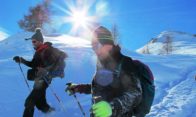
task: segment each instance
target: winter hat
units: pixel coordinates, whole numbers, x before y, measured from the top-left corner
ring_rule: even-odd
[[[97,36],[97,40],[98,39],[100,43],[104,45],[105,44],[109,44],[114,45],[114,43],[112,35],[110,31],[106,28],[102,26],[98,27],[96,30],[95,28],[94,34],[98,35]]]
[[[37,28],[34,35],[30,38],[33,39],[34,39],[38,41],[43,42],[44,40],[42,35],[41,30],[40,28]]]

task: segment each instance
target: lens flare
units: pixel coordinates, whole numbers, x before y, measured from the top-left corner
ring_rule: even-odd
[[[104,16],[108,15],[108,4],[104,1],[88,0],[78,0],[74,1],[70,0],[66,0],[65,3],[65,5],[61,4],[56,4],[54,1],[53,5],[56,8],[64,14],[63,16],[57,17],[56,18],[55,24],[61,29],[67,26],[71,26],[71,28],[69,31],[70,34],[74,34],[79,35],[86,38],[86,35],[89,39],[90,35],[89,34],[98,26],[99,26],[101,20]]]

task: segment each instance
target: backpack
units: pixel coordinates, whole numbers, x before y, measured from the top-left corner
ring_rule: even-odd
[[[45,42],[45,45],[46,43],[49,47],[47,48],[50,49],[51,53],[51,55],[54,59],[55,58],[54,64],[53,64],[50,66],[46,68],[50,69],[50,70],[48,75],[53,78],[57,77],[64,78],[64,70],[66,65],[65,60],[67,58],[67,54],[64,52],[60,50],[59,49],[52,46],[52,43],[48,42]],[[46,62],[45,64],[47,64]]]
[[[128,68],[130,69],[134,69],[136,73],[137,74],[141,84],[142,92],[142,99],[140,103],[140,104],[135,107],[133,107],[133,112],[130,112],[134,114],[132,115],[139,116],[144,116],[144,115],[149,113],[154,99],[155,93],[154,78],[152,73],[149,67],[140,61],[138,60],[132,60],[128,62],[132,62],[132,67]],[[117,77],[121,76],[120,75],[120,72],[122,68],[122,65],[125,60],[125,59],[129,60],[129,57],[123,57],[121,61],[117,68],[116,72],[118,76]]]
[[[133,63],[138,71],[139,78],[141,83],[142,91],[142,100],[140,104],[136,107],[134,109],[134,115],[136,115],[140,113],[148,114],[150,111],[154,98],[155,93],[154,78],[152,73],[149,67],[143,63],[138,60],[133,60]]]

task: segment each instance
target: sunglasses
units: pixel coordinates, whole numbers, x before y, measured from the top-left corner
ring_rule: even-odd
[[[37,41],[33,40],[32,43],[37,43]]]

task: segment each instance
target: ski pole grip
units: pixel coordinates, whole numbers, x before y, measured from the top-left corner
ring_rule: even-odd
[[[70,82],[65,84],[68,86],[71,86],[73,84]]]
[[[104,99],[100,96],[95,96],[93,97],[94,103],[97,103],[103,100]]]
[[[66,93],[68,91],[74,94],[75,93],[74,89],[71,89],[70,87],[72,84],[72,82],[68,82],[70,83],[66,83],[67,87],[65,90]]]

